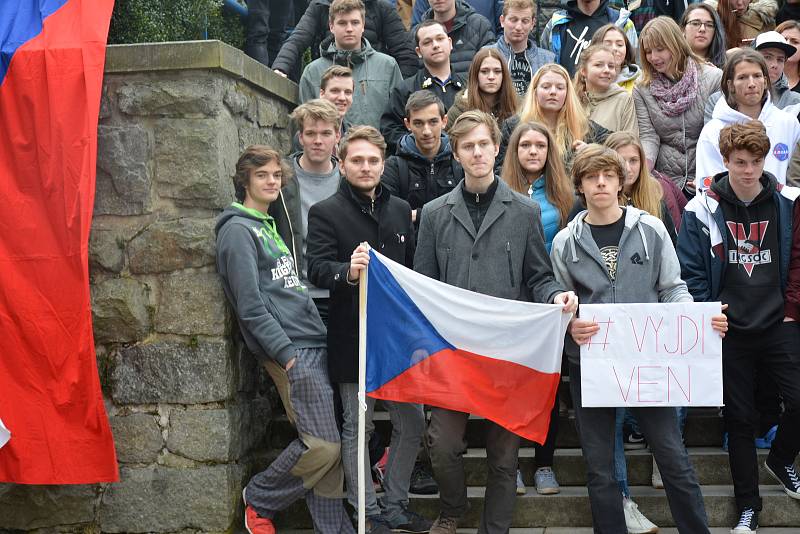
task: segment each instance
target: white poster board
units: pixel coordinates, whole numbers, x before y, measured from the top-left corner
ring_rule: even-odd
[[[628,304],[581,304],[580,318],[598,322],[600,329],[587,344],[580,346],[582,403],[583,407],[656,406],[723,406],[722,361],[722,342],[718,332],[711,328],[711,317],[721,314],[721,303]]]
[[[11,435],[9,430],[5,426],[0,418],[0,449],[9,441]]]

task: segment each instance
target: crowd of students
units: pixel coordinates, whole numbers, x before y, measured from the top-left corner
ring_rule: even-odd
[[[353,533],[352,513],[357,506],[358,342],[358,284],[370,258],[366,244],[399,263],[447,284],[506,299],[558,304],[573,317],[565,344],[562,373],[570,376],[570,395],[585,461],[594,532],[608,534],[658,532],[630,497],[624,450],[648,446],[653,454],[653,486],[665,488],[674,522],[682,534],[709,533],[701,489],[682,440],[686,408],[585,408],[581,405],[579,349],[599,328],[578,314],[578,303],[722,302],[722,312],[708,323],[723,337],[723,416],[738,516],[732,534],[757,532],[760,507],[756,446],[771,447],[764,467],[790,497],[800,500],[800,479],[793,465],[800,448],[800,209],[797,205],[800,163],[800,8],[770,0],[723,0],[693,4],[665,1],[569,0],[535,36],[536,8],[533,0],[420,0],[391,4],[386,0],[311,0],[288,39],[277,41],[271,31],[289,19],[284,4],[252,1],[249,27],[247,53],[299,82],[301,103],[293,112],[293,154],[258,145],[248,147],[238,160],[234,182],[237,201],[224,211],[217,224],[217,267],[246,345],[272,377],[298,436],[265,471],[253,477],[244,490],[246,528],[252,533],[272,533],[274,515],[304,496],[317,533]],[[393,423],[388,447],[380,463],[381,500],[371,482],[365,487],[368,531],[453,534],[468,508],[464,462],[468,414],[432,407],[396,402],[383,402]],[[543,496],[561,491],[552,465],[560,414],[570,400],[556,394],[546,441],[536,445],[533,476],[518,471],[519,436],[492,422],[486,424],[487,484],[479,534],[508,533],[517,495],[525,492],[526,477]],[[434,521],[410,511],[408,495],[414,484],[439,494],[440,512]],[[374,400],[367,398],[366,432],[372,437]],[[314,60],[300,71],[302,53],[309,46]]]

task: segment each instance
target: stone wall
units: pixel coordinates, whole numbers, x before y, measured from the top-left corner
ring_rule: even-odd
[[[241,522],[241,485],[255,468],[263,464],[271,413],[270,391],[251,358],[229,340],[232,322],[214,267],[214,224],[216,215],[234,199],[231,178],[239,152],[250,143],[265,143],[286,152],[289,146],[288,115],[296,99],[297,87],[222,42],[202,42],[109,46],[100,115],[96,198],[89,254],[95,340],[103,390],[117,449],[121,483],[83,486],[36,486],[0,485],[0,531],[85,532],[230,532]]]

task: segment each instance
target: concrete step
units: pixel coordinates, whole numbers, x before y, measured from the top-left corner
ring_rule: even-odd
[[[534,492],[518,497],[512,527],[523,528],[563,527],[572,533],[575,527],[591,527],[591,519],[587,488],[567,486],[558,495],[542,496]],[[800,529],[800,503],[790,498],[776,486],[761,486],[760,491],[763,501],[763,510],[760,516],[760,524],[764,527],[786,527],[796,534]],[[706,510],[711,526],[729,529],[738,519],[733,490],[730,486],[711,485],[702,487]],[[664,491],[642,486],[631,488],[632,496],[643,513],[656,524],[663,527],[674,526]],[[309,517],[302,500],[276,516],[276,526],[280,528],[311,528]],[[481,487],[468,487],[470,509],[461,526],[475,529],[482,509],[485,489]],[[411,508],[425,517],[435,518],[439,510],[438,496],[411,496]]]
[[[718,415],[718,410],[711,408],[689,409],[684,435],[687,446],[694,447],[719,447],[722,441],[723,429],[722,419]],[[284,415],[276,417],[271,424],[270,435],[270,444],[272,448],[281,449],[296,436],[296,432]],[[574,413],[570,411],[568,415],[560,416],[559,432],[556,443],[558,448],[579,448],[580,446],[574,419]],[[486,420],[477,416],[470,416],[466,434],[468,447],[475,448],[485,447],[485,430]],[[377,411],[374,416],[374,421],[377,431],[388,437],[390,433],[391,426],[388,413],[383,411]],[[531,442],[523,439],[523,446],[533,446]]]

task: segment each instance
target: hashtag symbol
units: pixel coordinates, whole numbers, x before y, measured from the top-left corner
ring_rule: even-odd
[[[591,349],[591,346],[596,345],[601,345],[604,352],[609,344],[608,338],[610,327],[613,322],[610,318],[605,321],[597,321],[593,315],[592,322],[596,322],[596,323],[601,326],[600,332],[602,332],[602,325],[605,325],[605,334],[602,342],[598,341],[597,343],[593,341],[597,335],[591,337],[587,344],[587,351]]]

